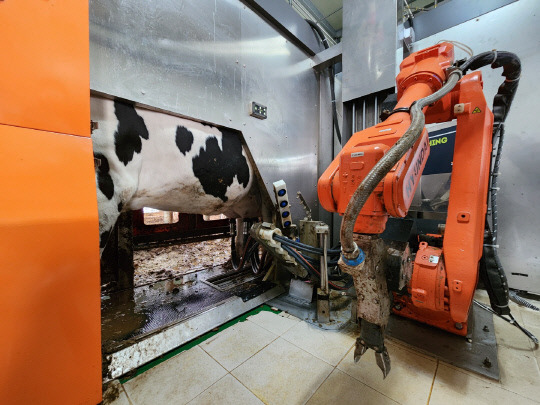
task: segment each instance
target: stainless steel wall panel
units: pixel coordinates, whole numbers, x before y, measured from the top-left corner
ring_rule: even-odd
[[[482,0],[455,0],[441,4],[437,7],[430,9],[429,12],[422,12],[417,14],[414,19],[414,29],[417,40],[422,39],[482,15],[513,2],[518,0],[492,0],[488,1]]]
[[[540,84],[537,73],[540,62],[540,2],[533,0],[520,0],[469,21],[436,34],[413,44],[415,51],[428,47],[443,39],[460,41],[470,46],[476,54],[492,49],[505,50],[516,53],[522,60],[522,73],[519,87],[507,119],[505,139],[500,171],[498,200],[499,210],[499,254],[509,280],[509,285],[514,288],[540,293],[540,217],[536,211],[537,203],[540,199],[540,165],[538,157],[540,153],[540,138],[538,134],[538,116],[535,111],[540,90]],[[502,81],[501,69],[493,70],[488,67],[482,69],[486,98],[490,105]],[[457,57],[465,57],[462,51],[456,49]],[[511,273],[527,274],[527,276],[519,276]]]
[[[217,117],[224,114],[222,105],[237,105],[241,102],[240,83],[243,68],[238,62],[241,56],[240,41],[240,16],[243,6],[230,2],[203,0],[197,2],[164,0],[149,3],[143,0],[91,0],[90,5],[90,31],[91,89],[199,119],[224,124],[223,118],[218,122]]]
[[[311,207],[316,207],[317,156],[319,125],[319,83],[310,58],[249,8],[237,0],[200,0],[196,1],[164,0],[149,2],[142,0],[90,0],[90,23],[91,89],[97,92],[134,101],[140,104],[217,125],[241,130],[270,195],[273,181],[284,179],[291,193],[301,190]],[[262,120],[249,116],[248,106],[254,100],[268,107],[268,119]],[[303,218],[303,212],[299,204],[293,204],[292,213],[295,220]]]
[[[283,34],[310,55],[316,54],[319,50],[319,44],[317,39],[313,34],[313,30],[295,10],[291,5],[283,1],[267,0],[242,0],[255,10],[263,18],[270,22],[280,29]]]
[[[395,53],[397,37],[397,29],[398,21],[396,0],[344,0],[343,6],[343,101],[345,102],[394,86],[395,80]]]
[[[269,191],[272,187],[272,182],[283,178],[286,182],[291,196],[292,213],[295,222],[304,217],[304,211],[293,197],[300,190],[315,214],[318,200],[316,192],[319,121],[319,85],[317,76],[312,68],[312,61],[301,51],[292,45],[250,10],[246,9],[242,14],[242,61],[246,66],[245,74],[242,78],[242,96],[244,105],[256,100],[269,107],[269,118],[263,121],[254,119],[246,120],[244,135]]]

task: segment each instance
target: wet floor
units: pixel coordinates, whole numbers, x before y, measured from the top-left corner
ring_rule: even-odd
[[[176,277],[137,287],[133,290],[127,290],[102,294],[102,345],[103,353],[107,354],[115,352],[165,328],[211,308],[236,295],[246,301],[272,288],[273,284],[261,281],[262,275],[255,278],[244,273],[238,274],[233,271],[222,266],[217,266],[212,268],[189,273]],[[214,282],[221,278],[237,278],[237,284],[229,284],[226,291]]]
[[[202,280],[232,271],[219,266],[193,273],[137,287],[133,290],[118,291],[102,296],[102,344],[104,353],[110,353],[131,344],[135,340],[203,311],[232,296],[229,292],[218,290],[203,282]]]

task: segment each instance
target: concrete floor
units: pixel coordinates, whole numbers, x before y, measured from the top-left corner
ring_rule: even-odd
[[[498,346],[501,383],[496,382],[422,354],[397,341],[388,341],[387,345],[392,361],[392,371],[384,381],[371,353],[365,355],[357,365],[353,360],[353,348],[356,335],[350,330],[337,332],[320,330],[286,313],[276,314],[264,311],[228,328],[200,344],[156,366],[123,384],[115,382],[120,395],[110,404],[119,405],[168,404],[323,404],[511,404],[540,404],[540,351],[518,330],[499,319],[494,319]],[[514,317],[540,338],[540,313],[512,304]],[[479,291],[475,298],[488,303],[486,292]]]

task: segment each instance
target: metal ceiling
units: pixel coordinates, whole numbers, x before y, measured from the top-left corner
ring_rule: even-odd
[[[317,22],[332,42],[339,42],[342,35],[343,19],[343,0],[284,0],[300,14],[303,18],[307,18]],[[442,3],[452,1],[450,0],[402,0],[404,3],[404,12],[406,16],[413,15],[435,8]]]
[[[342,14],[343,0],[284,0],[292,7],[304,18],[314,21],[320,26],[332,43],[338,42],[337,39],[341,37],[342,27]]]

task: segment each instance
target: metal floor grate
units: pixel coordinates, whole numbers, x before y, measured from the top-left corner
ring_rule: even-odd
[[[244,270],[218,275],[202,281],[220,291],[230,291],[242,285],[256,280],[262,277],[262,274],[255,274],[249,269],[242,269]]]

